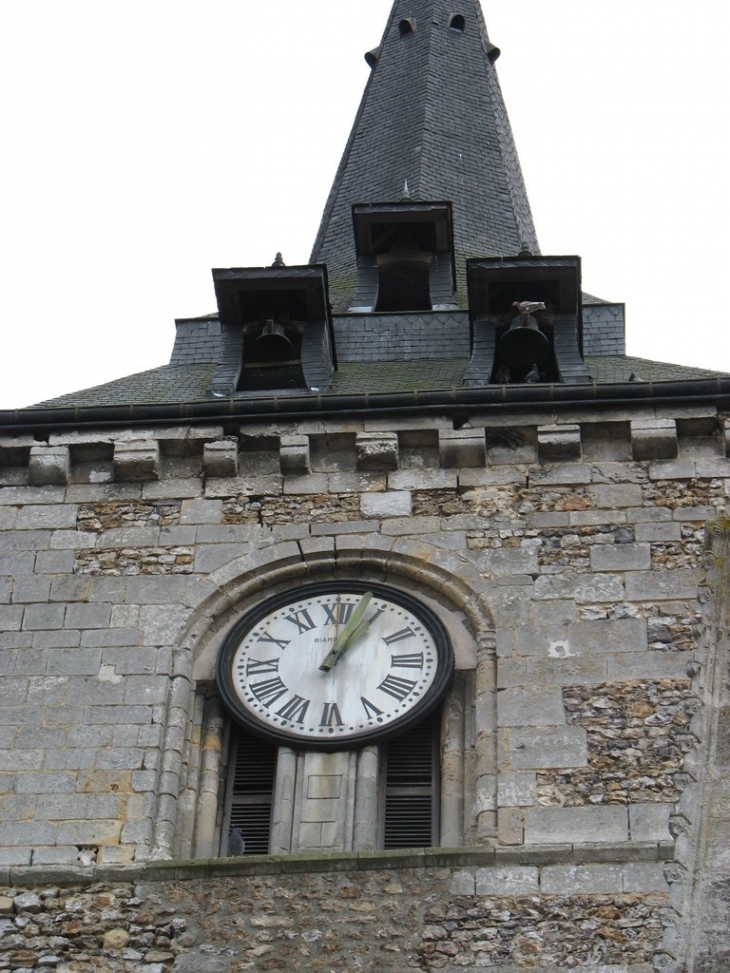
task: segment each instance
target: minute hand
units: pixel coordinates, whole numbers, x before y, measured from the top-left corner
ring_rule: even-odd
[[[330,671],[351,644],[361,637],[374,619],[362,619],[363,614],[373,596],[372,592],[366,592],[354,610],[351,617],[337,638],[334,645],[319,668],[324,671]]]

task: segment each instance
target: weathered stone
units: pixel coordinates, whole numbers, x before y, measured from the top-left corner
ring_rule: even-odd
[[[115,443],[113,463],[115,479],[122,481],[141,481],[159,478],[160,456],[159,442],[155,440],[132,440]]]
[[[356,453],[357,469],[361,471],[388,471],[397,469],[399,460],[399,447],[397,434],[384,432],[359,432],[356,438]]]
[[[547,462],[580,460],[582,456],[581,433],[579,424],[567,424],[561,425],[555,425],[539,426],[537,431],[538,439],[538,457],[541,462]]]
[[[29,467],[29,475],[30,483],[34,485],[67,485],[70,479],[71,469],[70,451],[68,446],[47,446],[33,445],[30,450]]]

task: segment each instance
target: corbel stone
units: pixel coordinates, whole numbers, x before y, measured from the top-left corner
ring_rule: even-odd
[[[579,424],[542,425],[537,428],[538,448],[538,459],[543,462],[580,460],[582,456],[581,431]]]
[[[223,439],[205,443],[203,453],[203,468],[207,477],[236,477],[238,473],[238,439],[234,437],[227,437]]]
[[[440,465],[445,468],[484,468],[486,464],[486,443],[484,429],[468,429],[456,430],[438,429]]]
[[[678,456],[678,442],[676,421],[672,419],[636,419],[631,421],[631,439],[633,460],[639,460],[672,459]]]
[[[361,471],[391,471],[398,469],[399,457],[399,447],[397,434],[393,432],[359,432],[356,437],[356,447],[357,469]]]
[[[29,480],[32,485],[65,485],[69,484],[71,468],[70,451],[69,446],[56,446],[36,445],[31,447],[29,462]]]
[[[280,440],[279,456],[281,472],[286,475],[299,475],[311,472],[310,457],[310,444],[309,437],[305,435],[281,435]]]
[[[160,448],[157,440],[132,440],[115,442],[113,462],[115,479],[122,481],[142,481],[159,479]]]

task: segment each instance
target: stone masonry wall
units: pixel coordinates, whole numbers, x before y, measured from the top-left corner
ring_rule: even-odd
[[[700,819],[706,725],[708,637],[703,605],[705,524],[726,510],[730,488],[726,420],[703,407],[678,410],[597,411],[595,416],[470,416],[457,430],[449,417],[366,423],[336,421],[287,427],[241,426],[235,436],[220,427],[88,432],[0,443],[0,866],[45,869],[56,866],[109,867],[179,854],[183,822],[192,843],[206,769],[200,750],[205,744],[194,678],[211,681],[216,641],[237,614],[241,584],[252,596],[332,574],[386,578],[422,591],[460,621],[459,667],[490,658],[494,682],[477,682],[477,736],[465,740],[481,776],[464,811],[464,834],[508,849],[677,843],[675,883],[692,884],[691,843]],[[440,930],[414,950],[422,969],[470,939],[470,922],[483,920],[456,904],[446,917],[434,911],[426,925]],[[474,965],[514,962],[493,943],[470,952]],[[499,914],[532,908],[519,889]],[[599,922],[592,908],[619,909],[608,901],[586,905],[586,924]],[[680,947],[666,951],[664,970],[678,968]],[[626,889],[617,878],[605,895],[623,895]],[[477,617],[492,632],[477,639]],[[612,953],[605,968],[627,962]]]
[[[0,887],[0,969],[54,969],[62,973],[238,973],[249,970],[300,973],[376,973],[496,968],[506,973],[528,970],[600,969],[604,973],[650,973],[652,959],[674,917],[664,877],[665,863],[632,853],[632,862],[551,864],[548,855],[529,864],[495,861],[494,856],[478,853],[419,855],[414,853],[335,858],[330,861],[256,859],[248,863],[222,862],[122,871],[105,880],[103,871],[85,884],[51,881],[41,886]]]

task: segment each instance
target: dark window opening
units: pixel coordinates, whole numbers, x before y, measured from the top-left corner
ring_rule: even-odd
[[[401,736],[389,741],[385,749],[385,794],[383,848],[388,849],[434,846],[438,844],[438,797],[440,782],[438,758],[440,713],[436,713],[420,724]]]
[[[229,766],[226,808],[220,854],[225,855],[229,836],[234,828],[240,828],[245,844],[245,854],[268,854],[277,752],[276,746],[259,739],[240,728],[233,728]]]
[[[292,389],[301,389],[306,387],[304,375],[301,364],[297,362],[277,365],[272,367],[247,366],[242,369],[236,391],[270,391]]]
[[[460,32],[464,32],[466,24],[465,19],[463,15],[454,15],[451,19],[449,26],[452,29]]]
[[[416,28],[416,21],[412,18],[405,18],[399,22],[399,31],[401,37],[414,33]]]
[[[400,264],[393,266],[380,266],[379,271],[378,294],[375,312],[431,311],[432,307],[430,292],[430,269],[428,265],[412,266]]]

